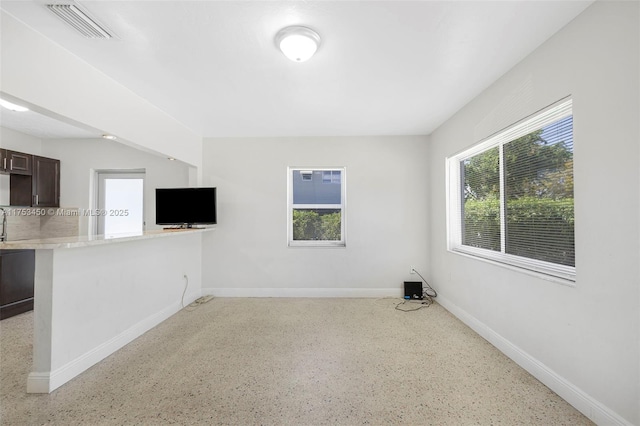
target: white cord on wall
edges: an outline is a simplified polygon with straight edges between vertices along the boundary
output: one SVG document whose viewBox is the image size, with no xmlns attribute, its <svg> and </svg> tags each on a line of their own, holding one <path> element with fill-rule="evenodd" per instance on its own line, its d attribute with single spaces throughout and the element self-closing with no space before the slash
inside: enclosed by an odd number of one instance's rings
<svg viewBox="0 0 640 426">
<path fill-rule="evenodd" d="M 182 294 L 181 303 L 182 308 L 185 308 L 184 303 L 184 297 L 186 293 L 188 287 L 189 279 L 188 281 L 188 277 L 185 273 L 183 276 L 183 277 L 185 280 L 185 285 L 184 290 Z"/>
</svg>

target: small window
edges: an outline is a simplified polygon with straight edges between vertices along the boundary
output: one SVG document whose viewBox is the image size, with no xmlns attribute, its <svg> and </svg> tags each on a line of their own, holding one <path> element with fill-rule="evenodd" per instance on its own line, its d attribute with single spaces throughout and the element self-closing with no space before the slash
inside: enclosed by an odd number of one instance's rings
<svg viewBox="0 0 640 426">
<path fill-rule="evenodd" d="M 304 169 L 289 168 L 288 177 L 289 196 L 288 201 L 288 236 L 289 246 L 345 247 L 345 168 Z"/>
<path fill-rule="evenodd" d="M 341 171 L 333 170 L 322 171 L 322 182 L 325 184 L 340 184 L 341 182 Z"/>
<path fill-rule="evenodd" d="M 449 194 L 448 213 L 449 249 L 458 252 L 573 281 L 575 276 L 574 206 L 573 183 L 573 128 L 572 101 L 568 99 L 553 105 L 463 152 L 447 160 Z"/>
</svg>

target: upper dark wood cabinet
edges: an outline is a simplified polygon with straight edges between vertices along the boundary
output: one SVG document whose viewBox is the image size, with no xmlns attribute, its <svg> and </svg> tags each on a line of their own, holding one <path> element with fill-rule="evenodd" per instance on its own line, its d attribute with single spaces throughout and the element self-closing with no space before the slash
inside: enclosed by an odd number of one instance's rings
<svg viewBox="0 0 640 426">
<path fill-rule="evenodd" d="M 9 197 L 11 206 L 52 207 L 59 207 L 60 197 L 60 160 L 37 156 L 4 149 L 0 149 L 0 172 L 10 174 L 10 186 Z"/>
<path fill-rule="evenodd" d="M 20 152 L 4 149 L 0 149 L 0 172 L 3 173 L 26 175 L 32 175 L 32 155 Z"/>
<path fill-rule="evenodd" d="M 32 176 L 14 174 L 10 174 L 10 189 L 9 193 L 11 206 L 31 206 L 33 201 L 32 192 Z"/>
<path fill-rule="evenodd" d="M 7 169 L 6 171 L 6 166 L 7 150 L 5 149 L 0 149 L 0 173 L 8 173 Z"/>
<path fill-rule="evenodd" d="M 34 154 L 33 159 L 32 190 L 31 192 L 33 197 L 32 204 L 33 207 L 59 207 L 60 195 L 60 160 L 36 156 Z"/>
<path fill-rule="evenodd" d="M 2 166 L 5 167 L 6 171 L 12 174 L 31 175 L 32 173 L 32 155 L 14 151 L 8 150 L 6 152 L 6 156 L 3 160 Z"/>
</svg>

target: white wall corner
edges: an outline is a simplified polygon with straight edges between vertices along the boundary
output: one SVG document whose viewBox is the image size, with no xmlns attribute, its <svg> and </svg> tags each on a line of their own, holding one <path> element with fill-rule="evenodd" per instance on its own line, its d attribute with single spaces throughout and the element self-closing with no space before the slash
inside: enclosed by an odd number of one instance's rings
<svg viewBox="0 0 640 426">
<path fill-rule="evenodd" d="M 437 302 L 495 347 L 566 401 L 596 424 L 602 425 L 634 426 L 632 424 L 564 378 L 535 358 L 502 336 L 458 306 L 440 295 L 439 294 Z"/>
<path fill-rule="evenodd" d="M 30 372 L 27 381 L 27 393 L 49 393 L 61 386 L 110 355 L 161 323 L 182 309 L 181 302 L 175 302 L 159 312 L 151 315 L 103 344 L 80 356 L 51 372 Z M 185 296 L 185 306 L 199 297 L 200 292 L 197 288 Z"/>
</svg>

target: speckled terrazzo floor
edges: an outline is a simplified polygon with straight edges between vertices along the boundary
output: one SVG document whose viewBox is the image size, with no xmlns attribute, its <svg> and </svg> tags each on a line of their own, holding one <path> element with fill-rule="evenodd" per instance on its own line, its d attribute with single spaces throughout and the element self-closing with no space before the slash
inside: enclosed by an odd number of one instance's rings
<svg viewBox="0 0 640 426">
<path fill-rule="evenodd" d="M 104 425 L 214 424 L 231 425 L 517 425 L 591 425 L 587 419 L 437 304 L 408 314 L 394 309 L 394 299 L 224 299 L 215 299 L 191 311 L 184 310 L 49 395 L 28 395 L 25 391 L 31 360 L 32 313 L 0 321 L 0 425 Z"/>
</svg>

